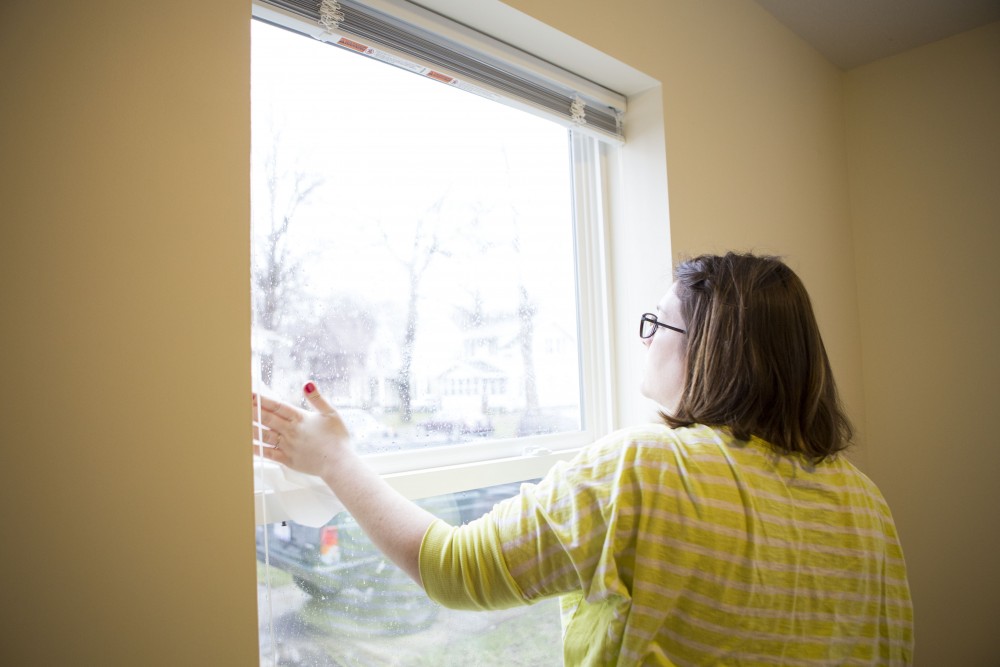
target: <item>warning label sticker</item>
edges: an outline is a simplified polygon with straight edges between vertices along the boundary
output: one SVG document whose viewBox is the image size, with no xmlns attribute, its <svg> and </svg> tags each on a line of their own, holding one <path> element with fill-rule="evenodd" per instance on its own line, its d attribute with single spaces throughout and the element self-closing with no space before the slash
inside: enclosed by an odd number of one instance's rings
<svg viewBox="0 0 1000 667">
<path fill-rule="evenodd" d="M 429 70 L 426 75 L 430 78 L 447 83 L 451 84 L 454 80 L 455 82 L 454 78 L 438 72 L 431 70 Z"/>
<path fill-rule="evenodd" d="M 337 42 L 338 45 L 363 53 L 368 53 L 370 48 L 365 45 L 349 39 L 345 37 L 341 37 Z"/>
</svg>

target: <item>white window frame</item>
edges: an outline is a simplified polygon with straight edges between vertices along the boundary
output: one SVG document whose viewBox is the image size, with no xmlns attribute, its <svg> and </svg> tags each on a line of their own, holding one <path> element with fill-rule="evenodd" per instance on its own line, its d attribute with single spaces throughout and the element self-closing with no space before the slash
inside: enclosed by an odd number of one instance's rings
<svg viewBox="0 0 1000 667">
<path fill-rule="evenodd" d="M 657 83 L 632 69 L 612 61 L 575 42 L 584 59 L 616 72 L 627 88 L 635 91 L 638 105 L 635 124 L 631 107 L 627 119 L 630 143 L 617 150 L 580 133 L 575 133 L 572 142 L 580 319 L 581 405 L 585 429 L 571 433 L 492 441 L 476 440 L 476 448 L 448 447 L 370 456 L 367 461 L 404 495 L 413 499 L 543 476 L 555 462 L 573 457 L 579 450 L 626 421 L 635 421 L 634 399 L 640 371 L 635 356 L 624 351 L 634 337 L 627 334 L 628 312 L 654 305 L 664 287 L 661 274 L 669 264 L 670 248 L 667 227 L 665 166 L 663 162 L 662 113 Z M 259 490 L 256 494 L 257 524 L 290 519 L 285 510 L 276 491 Z M 462 8 L 467 25 L 481 20 L 496 26 L 497 11 L 508 24 L 510 8 L 491 1 Z M 273 9 L 254 4 L 254 14 L 268 13 L 267 21 L 274 22 Z M 312 480 L 313 491 L 321 493 L 328 491 L 319 479 Z M 640 216 L 633 225 L 614 224 L 615 220 L 625 220 L 632 215 Z M 635 260 L 644 255 L 656 259 L 650 264 L 636 266 Z M 372 0 L 371 4 L 381 6 L 402 4 L 393 0 Z M 566 44 L 550 38 L 542 42 L 565 50 Z M 622 280 L 608 278 L 617 268 L 623 270 Z M 626 187 L 631 174 L 638 179 L 638 187 Z M 255 460 L 257 468 L 277 465 L 270 462 Z M 424 5 L 449 4 L 446 0 L 432 0 Z M 523 37 L 527 34 L 522 23 L 516 30 Z M 651 281 L 633 281 L 644 273 Z M 654 241 L 642 236 L 644 229 L 652 234 Z M 411 464 L 419 456 L 419 469 Z"/>
</svg>

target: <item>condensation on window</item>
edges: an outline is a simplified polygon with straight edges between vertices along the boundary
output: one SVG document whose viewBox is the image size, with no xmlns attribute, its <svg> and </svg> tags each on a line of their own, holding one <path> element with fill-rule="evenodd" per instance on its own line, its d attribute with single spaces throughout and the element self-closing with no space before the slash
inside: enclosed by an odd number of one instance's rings
<svg viewBox="0 0 1000 667">
<path fill-rule="evenodd" d="M 579 430 L 581 423 L 577 298 L 568 131 L 552 122 L 255 21 L 253 29 L 253 345 L 257 388 L 288 401 L 301 400 L 301 385 L 312 379 L 343 415 L 360 451 L 371 453 Z"/>
<path fill-rule="evenodd" d="M 548 121 L 256 21 L 252 33 L 252 339 L 255 388 L 290 402 L 302 401 L 301 385 L 314 380 L 343 417 L 359 450 L 373 454 L 433 446 L 471 447 L 484 440 L 580 430 L 581 424 L 577 294 L 568 131 Z M 484 614 L 441 609 L 376 549 L 343 511 L 320 528 L 285 521 L 257 527 L 261 656 L 265 665 L 381 665 L 562 664 L 558 604 L 554 599 L 528 607 Z M 517 492 L 517 483 L 420 500 L 428 510 L 454 524 L 472 519 Z"/>
</svg>

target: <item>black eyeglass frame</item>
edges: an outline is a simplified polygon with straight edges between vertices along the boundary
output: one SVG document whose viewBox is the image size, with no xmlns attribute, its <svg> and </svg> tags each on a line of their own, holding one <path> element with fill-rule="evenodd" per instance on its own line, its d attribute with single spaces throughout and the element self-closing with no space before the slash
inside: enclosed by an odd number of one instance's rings
<svg viewBox="0 0 1000 667">
<path fill-rule="evenodd" d="M 659 322 L 655 314 L 651 313 L 645 313 L 641 316 L 639 333 L 640 338 L 647 339 L 652 337 L 655 333 L 658 327 L 663 327 L 682 334 L 687 334 L 686 330 L 674 326 Z M 648 334 L 644 335 L 643 331 L 646 327 L 647 322 L 653 326 L 649 330 Z"/>
</svg>

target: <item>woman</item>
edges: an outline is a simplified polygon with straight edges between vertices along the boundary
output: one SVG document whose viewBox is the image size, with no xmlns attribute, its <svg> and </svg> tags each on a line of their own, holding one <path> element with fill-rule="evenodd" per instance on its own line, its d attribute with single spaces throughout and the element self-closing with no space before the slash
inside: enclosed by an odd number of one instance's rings
<svg viewBox="0 0 1000 667">
<path fill-rule="evenodd" d="M 474 609 L 500 608 L 561 595 L 566 665 L 645 664 L 909 664 L 912 660 L 912 611 L 904 561 L 889 509 L 877 487 L 840 454 L 851 438 L 807 293 L 797 276 L 776 258 L 729 253 L 724 256 L 700 256 L 678 266 L 674 283 L 655 310 L 641 317 L 640 336 L 647 348 L 642 393 L 660 405 L 663 424 L 626 429 L 601 439 L 480 519 L 461 527 L 451 527 L 399 496 L 352 452 L 345 426 L 311 383 L 304 390 L 316 414 L 261 398 L 264 456 L 324 479 L 378 547 L 424 587 L 430 597 L 447 606 Z"/>
</svg>

